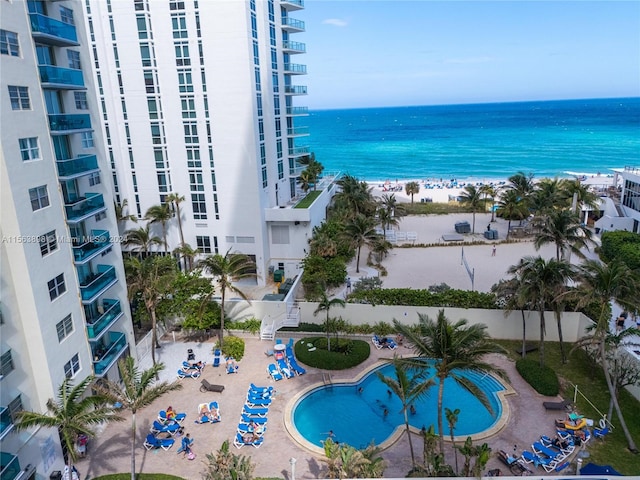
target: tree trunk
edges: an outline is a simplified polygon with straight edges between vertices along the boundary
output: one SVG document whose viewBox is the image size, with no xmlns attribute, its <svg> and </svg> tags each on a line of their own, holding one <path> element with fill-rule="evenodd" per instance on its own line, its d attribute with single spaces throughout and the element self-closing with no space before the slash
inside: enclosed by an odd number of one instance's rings
<svg viewBox="0 0 640 480">
<path fill-rule="evenodd" d="M 511 219 L 509 219 L 508 224 L 508 229 L 507 234 L 505 238 L 505 240 L 508 240 L 509 238 L 510 233 Z"/>
<path fill-rule="evenodd" d="M 526 358 L 526 323 L 524 310 L 521 310 L 522 319 L 523 323 L 523 329 L 522 346 L 522 350 L 521 354 L 522 358 Z"/>
<path fill-rule="evenodd" d="M 542 306 L 539 311 L 540 313 L 540 342 L 539 346 L 540 358 L 540 366 L 543 367 L 544 365 L 544 346 L 545 328 L 544 309 Z"/>
<path fill-rule="evenodd" d="M 221 290 L 221 301 L 220 305 L 221 311 L 220 321 L 219 340 L 219 348 L 222 348 L 223 342 L 223 338 L 225 314 L 224 305 L 225 307 L 225 300 L 226 288 L 223 286 Z"/>
<path fill-rule="evenodd" d="M 452 425 L 450 425 L 450 432 L 451 440 L 453 448 L 455 461 L 455 470 L 456 476 L 458 473 L 458 465 L 457 450 L 455 445 L 454 436 L 454 430 Z"/>
<path fill-rule="evenodd" d="M 157 333 L 156 326 L 157 322 L 155 309 L 151 307 L 147 307 L 149 313 L 152 321 L 152 347 L 151 349 L 152 365 L 156 366 L 156 359 L 155 354 L 157 338 Z M 156 375 L 156 381 L 160 378 Z"/>
<path fill-rule="evenodd" d="M 474 209 L 472 217 L 472 234 L 475 234 L 475 223 L 476 213 Z"/>
<path fill-rule="evenodd" d="M 492 208 L 491 206 L 492 215 L 491 222 L 495 222 L 495 211 L 494 207 L 495 199 L 496 198 L 492 197 Z"/>
<path fill-rule="evenodd" d="M 163 237 L 165 254 L 169 253 L 168 252 L 168 246 L 167 237 L 166 228 L 163 224 Z"/>
<path fill-rule="evenodd" d="M 327 338 L 327 350 L 330 351 L 330 337 L 329 318 L 329 309 L 327 308 L 326 326 Z"/>
<path fill-rule="evenodd" d="M 438 428 L 440 448 L 440 452 L 444 457 L 444 442 L 443 419 L 443 405 L 444 379 L 443 377 L 439 377 L 438 404 L 437 403 L 438 424 Z"/>
<path fill-rule="evenodd" d="M 561 359 L 563 364 L 566 364 L 567 360 L 563 340 L 563 335 L 561 322 L 561 318 L 562 316 L 560 311 L 555 312 L 555 313 L 557 324 L 559 339 L 561 355 Z"/>
<path fill-rule="evenodd" d="M 132 418 L 131 441 L 131 480 L 135 480 L 135 470 L 136 466 L 135 461 L 136 429 L 136 413 L 135 408 L 132 412 Z"/>
<path fill-rule="evenodd" d="M 361 246 L 358 246 L 357 251 L 357 258 L 356 273 L 359 273 L 359 262 L 360 258 Z"/>
</svg>

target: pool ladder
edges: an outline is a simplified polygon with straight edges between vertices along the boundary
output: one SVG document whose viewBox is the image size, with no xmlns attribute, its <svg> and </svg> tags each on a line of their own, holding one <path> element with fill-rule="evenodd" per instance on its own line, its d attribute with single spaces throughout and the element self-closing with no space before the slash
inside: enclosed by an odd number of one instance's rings
<svg viewBox="0 0 640 480">
<path fill-rule="evenodd" d="M 322 374 L 323 382 L 325 385 L 332 384 L 331 374 L 323 372 Z"/>
</svg>

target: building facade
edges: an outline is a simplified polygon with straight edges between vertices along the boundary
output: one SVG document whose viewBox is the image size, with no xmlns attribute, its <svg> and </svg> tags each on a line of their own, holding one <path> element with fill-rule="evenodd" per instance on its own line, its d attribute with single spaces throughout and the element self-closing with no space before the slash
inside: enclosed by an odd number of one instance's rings
<svg viewBox="0 0 640 480">
<path fill-rule="evenodd" d="M 1 101 L 0 224 L 0 355 L 0 458 L 2 479 L 43 478 L 64 465 L 64 455 L 56 429 L 16 431 L 14 425 L 15 413 L 21 410 L 45 411 L 47 399 L 56 397 L 58 387 L 66 377 L 77 383 L 90 375 L 118 380 L 117 359 L 136 352 L 113 203 L 111 175 L 102 139 L 101 120 L 91 70 L 92 62 L 85 32 L 83 6 L 80 1 L 3 1 L 1 5 L 0 36 Z"/>
<path fill-rule="evenodd" d="M 272 209 L 290 211 L 302 194 L 295 181 L 304 167 L 297 162 L 310 153 L 303 140 L 309 132 L 294 121 L 307 113 L 306 107 L 294 105 L 297 97 L 306 94 L 306 87 L 297 83 L 307 66 L 295 62 L 307 48 L 295 39 L 297 33 L 305 31 L 305 23 L 294 16 L 303 6 L 303 0 L 258 0 L 216 1 L 192 0 L 86 0 L 88 28 L 93 48 L 96 78 L 117 202 L 128 204 L 128 212 L 142 221 L 149 207 L 165 203 L 169 193 L 185 198 L 180 204 L 182 238 L 201 253 L 244 252 L 256 261 L 258 284 L 267 283 L 270 269 L 283 269 L 288 277 L 296 273 L 314 225 L 324 218 L 324 207 L 314 206 L 319 212 L 308 213 L 308 221 L 301 221 L 295 213 L 270 215 Z M 183 242 L 175 217 L 167 224 L 167 250 L 172 251 Z M 123 229 L 136 229 L 142 224 L 129 221 Z M 161 237 L 161 226 L 153 225 L 152 232 Z"/>
</svg>

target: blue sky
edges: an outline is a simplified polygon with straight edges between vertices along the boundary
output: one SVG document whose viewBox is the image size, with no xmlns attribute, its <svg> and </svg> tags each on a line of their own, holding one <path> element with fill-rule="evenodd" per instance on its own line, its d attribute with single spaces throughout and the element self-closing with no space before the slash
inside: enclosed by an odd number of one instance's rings
<svg viewBox="0 0 640 480">
<path fill-rule="evenodd" d="M 289 16 L 306 21 L 306 32 L 293 35 L 293 40 L 307 43 L 307 54 L 294 57 L 293 62 L 307 64 L 309 75 L 294 78 L 294 83 L 309 86 L 309 95 L 296 103 L 315 109 L 377 106 L 451 104 L 556 99 L 640 96 L 640 1 L 524 1 L 338 0 L 305 0 L 305 10 L 291 12 Z"/>
</svg>

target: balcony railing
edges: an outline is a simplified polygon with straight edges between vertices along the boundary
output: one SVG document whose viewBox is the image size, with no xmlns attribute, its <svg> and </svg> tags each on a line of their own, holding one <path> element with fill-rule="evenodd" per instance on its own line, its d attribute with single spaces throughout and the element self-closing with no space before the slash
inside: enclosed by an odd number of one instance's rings
<svg viewBox="0 0 640 480">
<path fill-rule="evenodd" d="M 42 88 L 69 89 L 82 89 L 86 88 L 84 82 L 82 70 L 71 69 L 47 65 L 38 66 Z"/>
<path fill-rule="evenodd" d="M 32 34 L 33 38 L 37 40 L 38 42 L 56 46 L 75 46 L 79 45 L 75 26 L 38 13 L 29 13 Z"/>
<path fill-rule="evenodd" d="M 288 40 L 283 40 L 283 51 L 291 54 L 306 53 L 306 45 L 305 43 Z"/>
<path fill-rule="evenodd" d="M 294 95 L 306 95 L 307 93 L 307 86 L 295 85 L 296 86 L 292 85 L 288 86 L 284 86 L 284 92 L 285 94 Z"/>
<path fill-rule="evenodd" d="M 13 480 L 17 478 L 22 472 L 19 461 L 18 457 L 9 453 L 5 452 L 0 452 L 0 478 L 3 480 Z"/>
<path fill-rule="evenodd" d="M 308 115 L 308 107 L 306 106 L 299 106 L 295 107 L 290 106 L 286 107 L 286 114 L 290 116 L 304 115 Z"/>
<path fill-rule="evenodd" d="M 299 126 L 297 127 L 291 128 L 287 128 L 287 135 L 290 136 L 294 137 L 299 136 L 308 136 L 309 134 L 309 127 L 307 126 Z"/>
<path fill-rule="evenodd" d="M 86 155 L 88 156 L 83 156 L 65 160 L 59 160 L 56 162 L 57 166 L 58 174 L 60 180 L 68 180 L 92 173 L 99 170 L 99 168 L 96 155 Z"/>
<path fill-rule="evenodd" d="M 282 26 L 283 30 L 294 32 L 301 32 L 305 31 L 305 22 L 294 18 L 288 17 L 282 17 Z"/>
<path fill-rule="evenodd" d="M 303 9 L 304 7 L 304 0 L 281 0 L 281 6 L 289 10 L 296 10 Z"/>
<path fill-rule="evenodd" d="M 310 150 L 310 146 L 298 146 L 300 147 L 295 147 L 289 148 L 289 156 L 300 156 L 304 155 L 309 154 Z"/>
<path fill-rule="evenodd" d="M 87 318 L 87 332 L 90 340 L 98 340 L 103 332 L 113 324 L 116 320 L 120 318 L 123 314 L 120 302 L 118 300 L 106 299 L 102 299 L 101 305 L 104 312 L 95 318 Z"/>
<path fill-rule="evenodd" d="M 93 362 L 94 368 L 95 375 L 103 375 L 106 371 L 117 359 L 122 352 L 127 346 L 126 338 L 124 333 L 116 332 L 108 332 L 107 339 L 108 343 L 96 346 L 94 350 L 94 358 L 98 358 Z M 99 350 L 101 346 L 104 350 L 104 352 Z"/>
<path fill-rule="evenodd" d="M 301 166 L 296 164 L 296 166 L 294 167 L 290 167 L 289 170 L 289 176 L 298 178 L 301 174 L 306 168 L 305 166 Z"/>
<path fill-rule="evenodd" d="M 109 265 L 98 265 L 95 273 L 92 273 L 80 282 L 80 290 L 83 303 L 91 303 L 108 288 L 117 282 L 116 272 L 114 267 Z"/>
<path fill-rule="evenodd" d="M 75 241 L 73 246 L 74 260 L 76 264 L 83 264 L 89 261 L 97 255 L 111 247 L 110 236 L 108 230 L 91 230 L 91 235 L 88 237 L 78 239 Z"/>
<path fill-rule="evenodd" d="M 72 202 L 65 203 L 65 210 L 68 223 L 78 223 L 90 216 L 105 210 L 106 209 L 103 196 L 102 194 L 91 193 L 87 193 L 85 197 L 81 197 Z"/>
<path fill-rule="evenodd" d="M 284 65 L 284 73 L 287 74 L 307 74 L 307 66 L 302 64 L 286 63 Z"/>
<path fill-rule="evenodd" d="M 10 415 L 9 411 L 7 407 L 3 406 L 4 407 L 0 407 L 0 438 L 4 437 L 6 433 L 12 430 L 13 426 L 13 422 Z"/>
<path fill-rule="evenodd" d="M 91 130 L 92 128 L 91 122 L 89 114 L 48 114 L 50 130 L 52 135 L 62 135 L 72 133 L 75 131 Z"/>
</svg>

